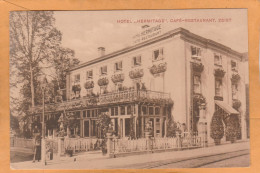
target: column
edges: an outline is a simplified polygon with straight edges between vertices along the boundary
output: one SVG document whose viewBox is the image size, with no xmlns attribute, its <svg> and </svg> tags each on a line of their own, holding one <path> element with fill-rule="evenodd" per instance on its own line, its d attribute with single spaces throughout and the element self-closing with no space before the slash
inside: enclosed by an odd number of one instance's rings
<svg viewBox="0 0 260 173">
<path fill-rule="evenodd" d="M 200 116 L 198 124 L 198 135 L 201 139 L 201 141 L 202 147 L 206 147 L 207 145 L 207 129 L 206 122 L 207 124 L 205 113 L 205 105 L 201 105 L 199 108 L 199 112 Z"/>
<path fill-rule="evenodd" d="M 142 115 L 141 120 L 141 130 L 140 128 L 141 132 L 141 137 L 143 138 L 144 137 L 143 133 L 144 135 L 144 117 Z"/>
</svg>

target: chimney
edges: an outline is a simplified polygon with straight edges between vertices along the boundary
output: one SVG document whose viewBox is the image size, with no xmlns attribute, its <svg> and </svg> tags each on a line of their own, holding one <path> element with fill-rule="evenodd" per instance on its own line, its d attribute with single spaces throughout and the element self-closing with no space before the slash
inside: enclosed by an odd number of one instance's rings
<svg viewBox="0 0 260 173">
<path fill-rule="evenodd" d="M 98 47 L 98 56 L 100 57 L 105 55 L 105 48 L 103 47 Z"/>
</svg>

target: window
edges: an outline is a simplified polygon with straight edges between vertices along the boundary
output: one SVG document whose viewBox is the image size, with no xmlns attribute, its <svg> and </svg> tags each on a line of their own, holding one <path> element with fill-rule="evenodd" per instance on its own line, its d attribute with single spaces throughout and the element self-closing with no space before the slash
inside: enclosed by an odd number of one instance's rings
<svg viewBox="0 0 260 173">
<path fill-rule="evenodd" d="M 134 57 L 133 58 L 133 64 L 134 66 L 138 66 L 141 65 L 141 56 L 136 56 Z"/>
<path fill-rule="evenodd" d="M 197 94 L 201 93 L 201 79 L 200 75 L 194 75 L 194 86 L 193 84 L 194 88 L 194 93 L 199 93 Z"/>
<path fill-rule="evenodd" d="M 159 115 L 160 113 L 160 109 L 161 108 L 157 107 L 155 109 L 155 115 Z"/>
<path fill-rule="evenodd" d="M 146 115 L 147 113 L 147 108 L 144 106 L 142 106 L 142 111 L 143 115 Z"/>
<path fill-rule="evenodd" d="M 222 97 L 223 93 L 222 92 L 222 79 L 216 78 L 215 81 L 215 96 L 217 96 Z"/>
<path fill-rule="evenodd" d="M 122 61 L 118 61 L 120 62 L 116 62 L 115 65 L 115 71 L 121 71 L 122 69 Z"/>
<path fill-rule="evenodd" d="M 90 117 L 91 112 L 89 111 L 91 110 L 87 110 L 87 117 Z"/>
<path fill-rule="evenodd" d="M 153 107 L 149 107 L 149 115 L 153 115 L 154 114 L 154 110 Z"/>
<path fill-rule="evenodd" d="M 83 111 L 83 117 L 86 117 L 86 111 Z"/>
<path fill-rule="evenodd" d="M 127 115 L 131 115 L 131 106 L 129 106 L 131 105 L 127 106 Z"/>
<path fill-rule="evenodd" d="M 238 85 L 233 83 L 232 86 L 232 99 L 235 100 L 233 99 L 238 99 Z"/>
<path fill-rule="evenodd" d="M 80 82 L 80 74 L 76 74 L 74 77 L 74 82 L 76 83 Z"/>
<path fill-rule="evenodd" d="M 125 107 L 123 106 L 120 107 L 121 115 L 125 115 Z"/>
<path fill-rule="evenodd" d="M 222 66 L 222 56 L 218 54 L 214 54 L 214 64 L 220 66 Z"/>
<path fill-rule="evenodd" d="M 87 70 L 86 77 L 88 79 L 92 79 L 93 77 L 93 70 L 89 70 L 88 72 Z"/>
<path fill-rule="evenodd" d="M 192 58 L 200 57 L 201 55 L 201 49 L 197 47 L 191 46 L 191 52 Z"/>
<path fill-rule="evenodd" d="M 237 62 L 233 61 L 231 61 L 231 67 L 232 71 L 237 71 L 238 70 L 237 67 Z"/>
<path fill-rule="evenodd" d="M 118 114 L 118 107 L 112 107 L 111 110 L 111 116 L 117 116 Z"/>
<path fill-rule="evenodd" d="M 113 108 L 115 109 L 114 113 L 115 111 L 115 116 L 119 115 L 118 114 L 118 107 Z"/>
<path fill-rule="evenodd" d="M 102 66 L 100 69 L 100 74 L 102 75 L 107 74 L 107 66 Z"/>
<path fill-rule="evenodd" d="M 163 48 L 159 48 L 161 49 L 154 50 L 153 53 L 153 59 L 154 61 L 158 60 L 163 59 Z"/>
</svg>

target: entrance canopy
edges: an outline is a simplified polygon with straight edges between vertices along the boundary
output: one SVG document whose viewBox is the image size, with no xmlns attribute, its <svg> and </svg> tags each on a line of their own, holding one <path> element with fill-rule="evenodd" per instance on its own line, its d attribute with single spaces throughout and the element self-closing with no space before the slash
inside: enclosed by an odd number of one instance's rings
<svg viewBox="0 0 260 173">
<path fill-rule="evenodd" d="M 240 113 L 233 108 L 233 107 L 226 103 L 222 101 L 215 100 L 215 103 L 222 109 L 227 113 L 230 115 L 231 114 L 238 114 Z"/>
</svg>

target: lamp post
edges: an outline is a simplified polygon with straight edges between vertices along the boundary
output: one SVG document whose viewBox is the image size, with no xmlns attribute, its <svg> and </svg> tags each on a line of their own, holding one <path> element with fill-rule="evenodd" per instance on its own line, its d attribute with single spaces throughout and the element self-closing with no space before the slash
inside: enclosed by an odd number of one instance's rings
<svg viewBox="0 0 260 173">
<path fill-rule="evenodd" d="M 46 153 L 45 149 L 46 151 L 45 142 L 45 90 L 47 83 L 47 79 L 48 78 L 44 77 L 41 83 L 42 95 L 42 103 L 43 107 L 42 112 L 42 135 L 41 150 L 41 161 L 43 165 L 46 165 Z"/>
</svg>

